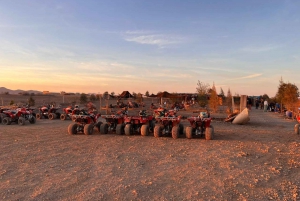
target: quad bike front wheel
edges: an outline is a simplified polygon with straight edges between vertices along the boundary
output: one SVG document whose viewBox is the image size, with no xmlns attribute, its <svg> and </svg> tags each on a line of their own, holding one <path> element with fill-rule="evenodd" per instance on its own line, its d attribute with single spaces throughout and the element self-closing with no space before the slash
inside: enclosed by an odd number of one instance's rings
<svg viewBox="0 0 300 201">
<path fill-rule="evenodd" d="M 68 134 L 72 135 L 77 134 L 77 129 L 78 125 L 75 123 L 73 123 L 69 125 L 68 128 Z"/>
<path fill-rule="evenodd" d="M 65 114 L 61 114 L 60 116 L 60 120 L 64 120 L 62 121 L 66 120 L 66 115 Z"/>
<path fill-rule="evenodd" d="M 154 137 L 161 137 L 162 133 L 162 130 L 160 125 L 156 125 L 154 128 Z"/>
<path fill-rule="evenodd" d="M 41 114 L 39 113 L 36 114 L 36 119 L 39 120 L 41 119 Z"/>
<path fill-rule="evenodd" d="M 93 124 L 86 124 L 84 127 L 84 134 L 87 135 L 92 135 L 93 134 L 94 126 Z"/>
<path fill-rule="evenodd" d="M 18 125 L 22 126 L 25 125 L 25 118 L 21 117 L 19 117 L 18 121 Z"/>
<path fill-rule="evenodd" d="M 193 128 L 191 126 L 187 126 L 189 127 L 186 127 L 186 138 L 191 139 L 192 139 L 192 134 Z"/>
<path fill-rule="evenodd" d="M 294 127 L 295 134 L 300 134 L 299 131 L 300 124 L 296 124 Z"/>
<path fill-rule="evenodd" d="M 35 124 L 36 123 L 36 119 L 33 115 L 29 120 L 30 125 L 31 124 Z"/>
<path fill-rule="evenodd" d="M 100 125 L 100 133 L 103 134 L 107 134 L 108 132 L 108 124 L 106 123 L 104 123 Z"/>
<path fill-rule="evenodd" d="M 2 120 L 2 124 L 5 125 L 10 125 L 11 123 L 11 119 L 8 117 L 4 117 Z"/>
<path fill-rule="evenodd" d="M 125 129 L 125 135 L 132 135 L 133 134 L 132 129 L 132 125 L 130 124 L 126 124 L 124 131 Z"/>
<path fill-rule="evenodd" d="M 48 115 L 48 119 L 52 120 L 56 118 L 56 114 L 55 113 L 51 113 Z"/>
<path fill-rule="evenodd" d="M 172 137 L 173 139 L 177 139 L 179 136 L 179 127 L 178 126 L 174 126 L 172 129 Z"/>
<path fill-rule="evenodd" d="M 124 124 L 117 124 L 116 129 L 116 133 L 117 135 L 121 135 L 124 134 Z"/>
<path fill-rule="evenodd" d="M 214 129 L 213 126 L 210 125 L 210 127 L 206 128 L 205 133 L 205 139 L 208 140 L 213 140 Z"/>
<path fill-rule="evenodd" d="M 144 136 L 148 136 L 149 134 L 149 126 L 145 124 L 146 125 L 142 125 L 141 128 L 141 135 Z"/>
</svg>

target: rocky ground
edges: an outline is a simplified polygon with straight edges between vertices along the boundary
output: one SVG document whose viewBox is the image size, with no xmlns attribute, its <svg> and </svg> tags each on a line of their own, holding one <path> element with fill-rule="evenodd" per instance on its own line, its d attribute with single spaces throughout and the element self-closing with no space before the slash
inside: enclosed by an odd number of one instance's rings
<svg viewBox="0 0 300 201">
<path fill-rule="evenodd" d="M 276 113 L 264 112 L 253 108 L 250 112 L 250 122 L 245 125 L 236 125 L 219 121 L 213 121 L 215 133 L 214 140 L 208 141 L 200 138 L 194 139 L 187 139 L 183 136 L 175 140 L 170 137 L 154 138 L 152 133 L 148 136 L 118 136 L 114 134 L 103 135 L 96 132 L 92 135 L 68 135 L 67 130 L 70 121 L 50 120 L 39 120 L 34 126 L 28 123 L 24 126 L 14 125 L 0 125 L 0 200 L 7 200 L 299 200 L 300 176 L 300 137 L 293 132 L 295 121 L 285 119 Z M 185 112 L 184 115 L 198 115 Z M 221 114 L 211 114 L 219 118 Z M 188 121 L 184 120 L 184 125 L 188 125 Z"/>
</svg>

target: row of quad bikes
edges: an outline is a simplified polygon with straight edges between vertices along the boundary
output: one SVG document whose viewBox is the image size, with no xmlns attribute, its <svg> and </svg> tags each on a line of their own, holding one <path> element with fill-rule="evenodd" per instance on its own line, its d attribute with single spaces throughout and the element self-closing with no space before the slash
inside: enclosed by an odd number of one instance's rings
<svg viewBox="0 0 300 201">
<path fill-rule="evenodd" d="M 35 124 L 37 119 L 43 119 L 43 118 L 52 120 L 60 118 L 62 120 L 69 119 L 67 118 L 72 119 L 72 115 L 80 114 L 81 110 L 78 108 L 74 108 L 70 107 L 66 108 L 63 109 L 63 113 L 58 112 L 60 108 L 58 108 L 48 105 L 50 106 L 44 106 L 40 108 L 39 108 L 37 113 L 34 113 L 34 109 L 31 108 L 27 106 L 20 108 L 22 107 L 13 110 L 8 108 L 1 108 L 0 111 L 0 123 L 7 125 L 14 123 L 21 125 L 24 125 L 27 120 L 30 124 Z"/>
<path fill-rule="evenodd" d="M 155 137 L 168 136 L 172 136 L 172 138 L 177 139 L 179 135 L 183 134 L 184 128 L 181 123 L 181 116 L 176 116 L 176 114 L 173 110 L 167 111 L 161 111 L 155 110 L 155 115 L 147 115 L 145 111 L 140 111 L 139 115 L 133 116 L 129 116 L 126 110 L 122 110 L 116 114 L 107 115 L 103 115 L 85 112 L 85 113 L 82 112 L 79 114 L 72 115 L 73 122 L 68 126 L 68 133 L 71 135 L 82 133 L 89 135 L 93 134 L 95 129 L 102 134 L 113 133 L 120 135 L 124 134 L 127 135 L 139 134 L 143 136 L 147 136 L 152 131 Z M 206 140 L 212 140 L 214 130 L 211 124 L 211 117 L 198 117 L 190 117 L 186 119 L 190 122 L 190 126 L 187 126 L 185 130 L 186 137 L 190 139 L 197 136 L 201 137 L 205 137 Z M 105 119 L 105 121 L 97 121 L 99 117 Z"/>
<path fill-rule="evenodd" d="M 32 124 L 36 123 L 36 119 L 32 109 L 25 107 L 21 108 L 18 108 L 13 110 L 5 108 L 0 109 L 0 123 L 1 123 L 5 125 L 9 125 L 13 123 L 17 124 L 21 126 L 25 125 L 26 120 L 27 121 L 31 124 Z"/>
</svg>

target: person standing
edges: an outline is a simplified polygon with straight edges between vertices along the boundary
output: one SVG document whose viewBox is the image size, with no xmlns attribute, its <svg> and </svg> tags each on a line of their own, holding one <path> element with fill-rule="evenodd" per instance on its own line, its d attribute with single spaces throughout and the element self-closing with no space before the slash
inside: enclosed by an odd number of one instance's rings
<svg viewBox="0 0 300 201">
<path fill-rule="evenodd" d="M 266 99 L 264 102 L 264 112 L 267 112 L 268 105 L 268 101 Z"/>
<path fill-rule="evenodd" d="M 257 98 L 255 101 L 256 110 L 257 108 L 258 110 L 259 104 L 259 102 Z"/>
<path fill-rule="evenodd" d="M 264 104 L 264 100 L 262 98 L 260 101 L 260 109 L 263 109 Z"/>
</svg>

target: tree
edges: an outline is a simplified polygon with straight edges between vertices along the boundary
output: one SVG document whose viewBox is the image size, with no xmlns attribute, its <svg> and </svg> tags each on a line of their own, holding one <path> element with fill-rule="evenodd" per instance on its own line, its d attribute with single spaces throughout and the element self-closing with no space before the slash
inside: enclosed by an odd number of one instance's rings
<svg viewBox="0 0 300 201">
<path fill-rule="evenodd" d="M 298 89 L 296 85 L 289 83 L 287 83 L 283 94 L 284 95 L 282 99 L 282 103 L 287 107 L 285 108 L 291 111 L 295 111 L 298 103 Z"/>
<path fill-rule="evenodd" d="M 115 96 L 115 92 L 111 92 L 111 96 L 114 97 Z"/>
<path fill-rule="evenodd" d="M 137 93 L 133 92 L 132 93 L 133 99 L 136 99 L 137 97 Z"/>
<path fill-rule="evenodd" d="M 105 91 L 103 94 L 103 98 L 105 99 L 109 99 L 109 95 L 108 91 Z"/>
<path fill-rule="evenodd" d="M 232 95 L 230 89 L 230 87 L 227 92 L 227 97 L 226 95 L 225 103 L 227 107 L 227 112 L 230 113 L 232 112 Z"/>
<path fill-rule="evenodd" d="M 212 109 L 214 113 L 215 111 L 216 113 L 219 103 L 218 96 L 216 90 L 214 82 L 213 85 L 210 91 L 211 91 L 210 95 L 209 102 L 208 101 L 210 109 Z"/>
<path fill-rule="evenodd" d="M 90 101 L 96 101 L 97 99 L 95 95 L 93 94 L 91 94 L 90 97 Z"/>
<path fill-rule="evenodd" d="M 299 94 L 298 87 L 294 84 L 289 83 L 285 83 L 282 78 L 281 79 L 279 82 L 278 91 L 277 90 L 276 97 L 277 101 L 281 104 L 281 108 L 283 108 L 282 106 L 283 104 L 288 108 L 286 109 L 294 110 L 297 102 L 298 100 L 298 98 L 297 98 Z"/>
<path fill-rule="evenodd" d="M 30 96 L 28 100 L 28 105 L 30 106 L 34 106 L 35 104 L 35 98 L 34 100 L 32 96 Z"/>
<path fill-rule="evenodd" d="M 149 97 L 150 95 L 149 91 L 146 91 L 145 94 L 146 97 Z"/>
<path fill-rule="evenodd" d="M 143 102 L 143 98 L 141 93 L 139 93 L 136 95 L 137 101 L 138 103 L 142 103 Z"/>
<path fill-rule="evenodd" d="M 14 101 L 12 99 L 10 102 L 10 105 L 14 105 Z"/>
<path fill-rule="evenodd" d="M 269 100 L 270 99 L 268 95 L 267 94 L 263 94 L 265 95 L 262 95 L 263 100 Z"/>
<path fill-rule="evenodd" d="M 223 97 L 225 97 L 224 91 L 223 90 L 221 86 L 219 95 Z"/>
<path fill-rule="evenodd" d="M 198 100 L 199 104 L 201 107 L 205 107 L 206 106 L 208 102 L 207 98 L 207 94 L 209 89 L 209 84 L 205 83 L 202 82 L 198 80 L 198 81 L 197 85 L 196 90 L 198 93 Z"/>
<path fill-rule="evenodd" d="M 83 92 L 80 96 L 80 103 L 82 104 L 86 103 L 88 99 L 86 94 L 84 93 Z"/>
</svg>

